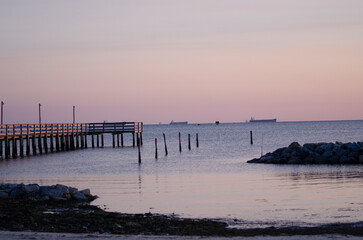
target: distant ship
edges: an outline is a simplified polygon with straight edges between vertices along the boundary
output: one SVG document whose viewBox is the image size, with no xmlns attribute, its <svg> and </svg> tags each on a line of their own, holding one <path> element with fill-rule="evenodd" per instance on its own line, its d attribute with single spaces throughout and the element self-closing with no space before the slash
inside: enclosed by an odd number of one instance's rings
<svg viewBox="0 0 363 240">
<path fill-rule="evenodd" d="M 173 119 L 170 123 L 170 125 L 185 125 L 189 123 L 187 121 L 181 122 L 174 122 Z"/>
<path fill-rule="evenodd" d="M 276 117 L 275 119 L 254 119 L 252 116 L 249 122 L 252 122 L 250 123 L 255 122 L 276 122 L 277 121 Z"/>
</svg>

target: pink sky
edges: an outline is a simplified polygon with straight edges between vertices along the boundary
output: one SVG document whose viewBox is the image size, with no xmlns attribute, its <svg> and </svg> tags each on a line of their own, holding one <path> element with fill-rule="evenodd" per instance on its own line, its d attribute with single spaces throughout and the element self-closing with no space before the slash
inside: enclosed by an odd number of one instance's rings
<svg viewBox="0 0 363 240">
<path fill-rule="evenodd" d="M 208 122 L 242 122 L 253 116 L 257 118 L 276 118 L 280 121 L 363 119 L 363 0 L 298 0 L 230 0 L 224 1 L 202 0 L 178 0 L 70 1 L 20 1 L 6 0 L 0 2 L 0 99 L 5 102 L 5 123 L 32 123 L 38 121 L 38 103 L 42 104 L 42 122 L 72 122 L 72 106 L 76 105 L 78 122 L 119 121 L 143 121 L 147 123 L 167 123 L 171 121 Z"/>
</svg>

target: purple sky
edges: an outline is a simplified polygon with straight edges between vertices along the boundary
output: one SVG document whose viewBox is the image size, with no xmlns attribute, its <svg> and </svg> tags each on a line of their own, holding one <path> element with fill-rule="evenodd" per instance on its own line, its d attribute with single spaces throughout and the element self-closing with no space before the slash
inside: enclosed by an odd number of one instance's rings
<svg viewBox="0 0 363 240">
<path fill-rule="evenodd" d="M 167 123 L 171 121 L 208 122 L 240 122 L 251 118 L 276 118 L 283 121 L 363 119 L 363 1 L 359 0 L 219 0 L 163 0 L 50 1 L 31 1 L 1 0 L 0 5 L 0 99 L 5 102 L 4 123 L 34 123 L 38 121 L 38 103 L 42 104 L 42 122 L 72 122 L 72 106 L 76 104 L 77 122 L 120 121 L 143 121 L 147 123 Z"/>
</svg>

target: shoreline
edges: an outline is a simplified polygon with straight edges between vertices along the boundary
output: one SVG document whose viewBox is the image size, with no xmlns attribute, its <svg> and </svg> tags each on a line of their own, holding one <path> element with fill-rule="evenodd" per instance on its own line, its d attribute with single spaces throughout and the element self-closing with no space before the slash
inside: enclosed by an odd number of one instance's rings
<svg viewBox="0 0 363 240">
<path fill-rule="evenodd" d="M 317 236 L 331 234 L 335 235 L 339 234 L 342 235 L 363 236 L 363 222 L 349 223 L 340 223 L 328 224 L 311 227 L 300 227 L 296 226 L 284 227 L 250 228 L 230 228 L 227 223 L 208 219 L 194 219 L 180 218 L 173 216 L 161 215 L 148 213 L 144 214 L 126 214 L 114 212 L 108 212 L 96 206 L 86 204 L 58 202 L 32 202 L 12 199 L 14 200 L 0 200 L 0 231 L 29 232 L 45 232 L 95 234 L 117 234 L 112 236 L 122 235 L 183 236 L 218 237 L 243 237 L 268 236 L 295 236 L 312 235 Z"/>
<path fill-rule="evenodd" d="M 281 240 L 310 240 L 311 236 L 307 235 L 293 236 L 265 236 L 243 237 L 221 237 L 215 236 L 211 237 L 189 236 L 171 236 L 149 235 L 123 235 L 101 234 L 88 234 L 60 233 L 38 232 L 20 232 L 0 231 L 0 240 L 6 240 L 10 239 L 15 240 L 29 239 L 36 240 L 50 240 L 48 239 L 57 240 L 80 240 L 84 239 L 101 240 L 109 240 L 107 239 L 116 240 L 155 240 L 159 239 L 164 240 L 173 240 L 177 239 L 188 240 L 206 239 L 217 240 L 225 240 L 229 239 L 238 240 Z M 334 234 L 326 234 L 324 235 L 318 235 L 314 236 L 314 240 L 322 240 L 341 239 L 358 240 L 362 238 L 359 236 L 346 235 Z"/>
</svg>

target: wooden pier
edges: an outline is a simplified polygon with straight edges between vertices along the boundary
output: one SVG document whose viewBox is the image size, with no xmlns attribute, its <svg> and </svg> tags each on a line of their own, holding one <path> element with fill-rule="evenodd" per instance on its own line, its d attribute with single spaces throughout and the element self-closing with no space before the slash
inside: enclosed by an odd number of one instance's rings
<svg viewBox="0 0 363 240">
<path fill-rule="evenodd" d="M 88 148 L 88 142 L 91 141 L 91 148 L 104 147 L 104 134 L 112 134 L 112 139 L 113 147 L 124 147 L 124 133 L 131 133 L 133 137 L 132 147 L 143 144 L 142 138 L 143 126 L 143 122 L 107 122 L 105 123 L 100 123 L 46 124 L 0 124 L 0 158 L 5 159 L 41 154 L 51 152 L 57 152 Z M 134 140 L 136 136 L 137 141 Z"/>
</svg>

